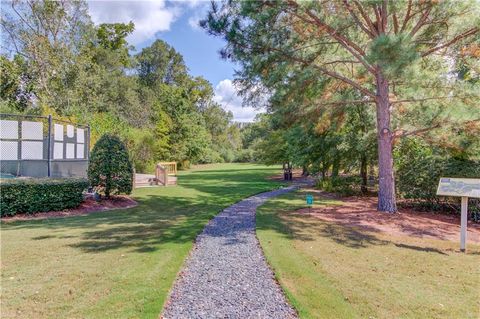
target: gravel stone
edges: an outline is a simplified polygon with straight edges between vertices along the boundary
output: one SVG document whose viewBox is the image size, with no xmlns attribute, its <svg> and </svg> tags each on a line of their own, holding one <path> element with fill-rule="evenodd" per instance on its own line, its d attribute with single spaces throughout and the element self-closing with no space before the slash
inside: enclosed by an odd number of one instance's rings
<svg viewBox="0 0 480 319">
<path fill-rule="evenodd" d="M 288 187 L 256 195 L 243 200 L 227 208 L 209 222 L 202 232 L 197 238 L 195 246 L 187 260 L 175 283 L 161 317 L 167 319 L 188 318 L 297 318 L 296 312 L 287 302 L 283 293 L 265 259 L 255 234 L 255 209 L 269 198 L 294 190 L 298 187 L 294 185 Z"/>
</svg>

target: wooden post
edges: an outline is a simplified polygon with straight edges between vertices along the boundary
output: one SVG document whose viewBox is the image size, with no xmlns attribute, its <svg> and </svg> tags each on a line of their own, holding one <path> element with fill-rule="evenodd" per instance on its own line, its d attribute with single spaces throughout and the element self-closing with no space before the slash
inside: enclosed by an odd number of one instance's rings
<svg viewBox="0 0 480 319">
<path fill-rule="evenodd" d="M 460 250 L 464 253 L 466 249 L 467 229 L 467 225 L 468 213 L 467 215 L 468 209 L 468 197 L 463 196 L 462 198 L 461 196 L 461 227 L 460 246 Z"/>
</svg>

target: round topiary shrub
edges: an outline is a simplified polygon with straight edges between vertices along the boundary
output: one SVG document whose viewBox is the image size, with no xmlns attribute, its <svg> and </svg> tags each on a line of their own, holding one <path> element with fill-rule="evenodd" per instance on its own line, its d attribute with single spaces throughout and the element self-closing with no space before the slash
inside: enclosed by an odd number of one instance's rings
<svg viewBox="0 0 480 319">
<path fill-rule="evenodd" d="M 112 195 L 121 193 L 130 194 L 132 190 L 133 176 L 133 169 L 128 154 L 127 150 L 123 142 L 116 136 L 105 134 L 96 143 L 91 153 L 88 171 L 88 179 L 97 192 L 103 193 L 107 199 Z"/>
</svg>

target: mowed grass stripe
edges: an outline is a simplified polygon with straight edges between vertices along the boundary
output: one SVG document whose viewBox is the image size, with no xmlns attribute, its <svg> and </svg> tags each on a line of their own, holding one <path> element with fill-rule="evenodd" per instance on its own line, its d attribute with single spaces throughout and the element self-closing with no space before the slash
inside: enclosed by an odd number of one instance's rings
<svg viewBox="0 0 480 319">
<path fill-rule="evenodd" d="M 86 216 L 2 224 L 2 318 L 157 318 L 175 278 L 197 235 L 208 221 L 224 208 L 248 196 L 278 187 L 278 183 L 265 178 L 279 172 L 277 168 L 246 164 L 217 164 L 181 173 L 178 187 L 137 189 L 133 197 L 140 203 L 136 208 L 91 214 Z"/>
<path fill-rule="evenodd" d="M 355 318 L 355 311 L 345 299 L 341 292 L 334 286 L 324 272 L 320 270 L 321 266 L 297 250 L 294 243 L 295 235 L 284 220 L 280 218 L 281 214 L 287 212 L 306 207 L 305 200 L 296 194 L 287 194 L 271 200 L 257 210 L 257 235 L 268 262 L 272 267 L 287 297 L 298 312 L 301 318 Z M 329 203 L 336 204 L 332 201 L 323 201 Z"/>
<path fill-rule="evenodd" d="M 305 207 L 305 193 L 300 191 L 272 199 L 257 210 L 257 235 L 267 258 L 292 303 L 298 310 L 301 318 L 478 318 L 480 306 L 478 291 L 480 284 L 480 270 L 478 266 L 479 245 L 469 244 L 469 254 L 458 253 L 458 242 L 392 235 L 385 233 L 373 233 L 357 228 L 338 225 L 311 216 L 294 213 L 297 209 Z M 334 205 L 340 203 L 316 197 L 315 205 Z"/>
</svg>

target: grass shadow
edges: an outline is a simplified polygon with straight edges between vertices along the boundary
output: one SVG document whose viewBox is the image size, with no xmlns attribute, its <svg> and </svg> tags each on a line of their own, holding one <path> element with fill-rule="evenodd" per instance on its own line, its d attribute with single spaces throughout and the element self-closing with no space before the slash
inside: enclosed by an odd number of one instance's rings
<svg viewBox="0 0 480 319">
<path fill-rule="evenodd" d="M 260 208 L 261 212 L 257 218 L 257 230 L 273 231 L 284 237 L 301 241 L 313 241 L 320 237 L 325 238 L 336 243 L 349 248 L 358 249 L 367 248 L 373 246 L 394 245 L 399 248 L 412 250 L 429 253 L 447 254 L 439 249 L 414 245 L 400 244 L 381 238 L 377 234 L 378 230 L 372 227 L 361 227 L 348 225 L 338 224 L 328 221 L 324 221 L 313 216 L 305 215 L 296 212 L 304 207 L 303 203 L 298 201 L 298 194 L 290 194 L 282 196 L 292 203 L 284 205 L 285 201 L 275 199 L 269 202 Z M 329 205 L 328 199 L 316 199 L 322 205 Z"/>
<path fill-rule="evenodd" d="M 278 170 L 274 168 L 270 169 L 248 166 L 237 169 L 230 168 L 201 171 L 181 172 L 180 186 L 161 188 L 149 188 L 136 190 L 134 196 L 140 205 L 129 209 L 93 213 L 83 216 L 12 222 L 2 225 L 3 230 L 10 231 L 25 229 L 46 229 L 49 234 L 31 238 L 35 240 L 43 240 L 79 237 L 76 241 L 67 245 L 86 253 L 98 253 L 128 247 L 134 252 L 149 253 L 156 251 L 161 244 L 192 242 L 203 229 L 206 223 L 223 209 L 248 196 L 276 188 L 280 184 L 264 179 Z M 79 236 L 73 236 L 69 234 L 71 229 L 80 232 Z"/>
</svg>

